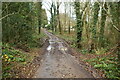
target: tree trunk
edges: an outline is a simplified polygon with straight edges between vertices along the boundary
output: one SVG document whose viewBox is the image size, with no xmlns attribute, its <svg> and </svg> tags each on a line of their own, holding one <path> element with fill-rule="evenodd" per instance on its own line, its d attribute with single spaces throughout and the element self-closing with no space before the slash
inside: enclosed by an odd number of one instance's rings
<svg viewBox="0 0 120 80">
<path fill-rule="evenodd" d="M 41 19 L 42 21 L 41 17 L 42 5 L 42 3 L 40 2 L 37 3 L 38 16 L 38 22 L 39 26 L 38 27 L 38 32 L 40 35 L 41 31 L 41 24 L 42 26 Z"/>
<path fill-rule="evenodd" d="M 70 18 L 69 20 L 69 25 L 68 32 L 70 35 L 70 27 L 71 29 L 70 25 L 71 27 L 70 22 Z"/>
<path fill-rule="evenodd" d="M 80 10 L 80 2 L 75 2 L 75 10 L 77 22 L 76 28 L 77 26 L 77 47 L 80 48 L 82 47 L 81 42 L 80 44 L 82 37 L 83 25 L 82 16 L 84 11 L 87 6 L 87 3 L 86 3 L 84 8 L 83 9 L 81 13 Z"/>
<path fill-rule="evenodd" d="M 97 38 L 96 33 L 96 24 L 98 20 L 98 16 L 100 8 L 98 2 L 95 2 L 94 5 L 94 10 L 93 8 L 94 13 L 93 17 L 93 21 L 91 29 L 92 35 L 92 39 L 90 52 L 92 52 L 96 47 Z"/>
<path fill-rule="evenodd" d="M 104 30 L 106 18 L 107 12 L 103 9 L 105 8 L 107 11 L 107 6 L 106 1 L 103 8 L 102 6 L 102 10 L 101 17 L 101 22 L 100 35 L 99 39 L 100 47 L 104 47 L 105 46 L 104 43 L 105 43 L 104 38 Z"/>
<path fill-rule="evenodd" d="M 57 13 L 58 23 L 59 33 L 62 34 L 62 30 L 60 21 L 59 8 L 60 5 L 58 1 L 57 3 Z"/>
<path fill-rule="evenodd" d="M 54 4 L 53 6 L 53 1 L 50 9 L 51 15 L 51 24 L 52 32 L 54 32 L 54 24 L 53 26 L 54 22 L 54 18 L 53 9 Z"/>
</svg>

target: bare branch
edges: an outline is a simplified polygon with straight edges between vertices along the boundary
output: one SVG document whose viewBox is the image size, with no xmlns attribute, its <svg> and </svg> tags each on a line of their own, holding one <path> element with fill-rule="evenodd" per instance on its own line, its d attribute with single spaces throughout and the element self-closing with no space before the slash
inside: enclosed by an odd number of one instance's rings
<svg viewBox="0 0 120 80">
<path fill-rule="evenodd" d="M 49 10 L 47 11 L 52 12 L 48 9 L 47 9 L 48 8 L 44 5 L 46 8 L 46 10 Z"/>
<path fill-rule="evenodd" d="M 15 13 L 15 12 L 8 14 L 1 18 L 0 19 L 1 20 L 7 17 L 12 15 L 17 14 L 19 13 L 22 7 L 20 6 L 19 10 L 17 10 L 19 11 Z M 29 11 L 28 15 L 30 13 Z"/>
<path fill-rule="evenodd" d="M 114 24 L 114 23 L 111 18 L 113 16 L 109 13 L 108 12 L 104 7 L 104 5 L 103 5 L 99 2 L 98 2 L 101 7 L 103 7 L 103 8 L 106 12 L 106 13 L 110 18 L 110 20 L 114 28 L 119 32 L 120 32 L 120 29 L 115 25 Z"/>
<path fill-rule="evenodd" d="M 18 14 L 16 13 L 10 13 L 12 14 L 7 14 L 7 15 L 1 18 L 0 19 L 1 20 L 11 15 Z"/>
<path fill-rule="evenodd" d="M 111 18 L 110 19 L 110 20 L 114 28 L 119 32 L 120 32 L 120 30 L 117 26 L 116 28 L 116 24 L 115 26 Z"/>
<path fill-rule="evenodd" d="M 6 7 L 10 5 L 10 2 L 7 6 L 7 3 L 6 6 L 4 10 L 2 10 L 2 13 L 8 8 Z"/>
<path fill-rule="evenodd" d="M 51 3 L 49 2 L 50 3 L 44 2 L 45 3 L 50 7 L 51 7 Z"/>
</svg>

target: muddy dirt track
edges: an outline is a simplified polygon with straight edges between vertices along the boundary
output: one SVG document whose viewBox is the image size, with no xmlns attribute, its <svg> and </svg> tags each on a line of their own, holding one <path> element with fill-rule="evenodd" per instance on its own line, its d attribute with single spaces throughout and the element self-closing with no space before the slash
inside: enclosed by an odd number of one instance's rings
<svg viewBox="0 0 120 80">
<path fill-rule="evenodd" d="M 70 49 L 71 48 L 69 48 L 65 46 L 65 42 L 49 32 L 48 33 L 45 29 L 44 31 L 49 38 L 49 46 L 47 47 L 43 57 L 41 61 L 41 65 L 38 69 L 33 77 L 34 78 L 93 78 L 93 77 L 89 72 L 85 70 L 83 66 L 80 64 L 79 63 L 74 56 L 73 56 L 69 53 L 72 53 Z"/>
</svg>

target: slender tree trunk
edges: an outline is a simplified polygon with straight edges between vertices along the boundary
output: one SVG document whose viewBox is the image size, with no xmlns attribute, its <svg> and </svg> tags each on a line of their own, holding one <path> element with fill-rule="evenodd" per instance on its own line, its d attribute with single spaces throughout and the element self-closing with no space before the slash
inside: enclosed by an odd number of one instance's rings
<svg viewBox="0 0 120 80">
<path fill-rule="evenodd" d="M 53 1 L 50 9 L 51 15 L 51 24 L 52 32 L 54 32 L 54 19 L 53 6 L 54 6 Z"/>
<path fill-rule="evenodd" d="M 64 2 L 65 6 L 65 21 L 64 26 L 65 24 L 64 28 L 64 32 L 65 32 L 66 26 L 66 14 L 67 16 L 66 9 L 66 4 Z"/>
<path fill-rule="evenodd" d="M 57 19 L 56 14 L 56 7 L 54 3 L 54 24 L 53 24 L 55 32 L 57 32 L 57 22 L 56 17 Z"/>
<path fill-rule="evenodd" d="M 7 25 L 9 28 L 9 19 L 8 18 L 10 17 L 7 17 Z M 10 36 L 8 34 L 6 38 L 8 39 L 6 39 L 7 41 L 8 42 L 9 42 L 9 38 Z M 7 7 L 7 14 L 9 14 L 8 4 Z M 9 30 L 8 29 L 8 31 L 9 31 Z"/>
<path fill-rule="evenodd" d="M 104 42 L 105 44 L 104 37 L 104 30 L 106 18 L 107 12 L 103 9 L 105 8 L 107 11 L 107 5 L 105 1 L 104 7 L 103 7 L 102 7 L 101 20 L 101 24 L 100 33 L 99 42 L 101 47 L 104 47 Z"/>
<path fill-rule="evenodd" d="M 70 35 L 70 25 L 71 27 L 70 22 L 70 18 L 69 20 L 69 25 L 68 32 Z"/>
<path fill-rule="evenodd" d="M 39 1 L 37 4 L 38 12 L 39 10 L 38 15 L 38 25 L 39 23 L 38 29 L 39 35 L 41 32 L 41 25 L 42 27 L 41 19 L 42 21 L 41 17 L 42 5 L 41 1 L 40 3 Z"/>
<path fill-rule="evenodd" d="M 39 35 L 41 32 L 41 21 L 39 21 Z"/>
<path fill-rule="evenodd" d="M 96 47 L 96 43 L 97 39 L 96 32 L 97 27 L 96 29 L 96 24 L 98 21 L 98 16 L 100 8 L 98 2 L 95 2 L 94 5 L 94 10 L 93 8 L 94 13 L 93 18 L 92 28 L 90 29 L 92 29 L 91 33 L 92 31 L 92 37 L 91 46 L 90 49 L 91 47 L 90 52 L 92 52 Z"/>
<path fill-rule="evenodd" d="M 59 7 L 60 5 L 58 1 L 57 3 L 57 13 L 58 23 L 59 33 L 62 34 L 62 29 L 61 31 L 62 27 L 61 29 L 60 17 L 59 12 Z"/>
<path fill-rule="evenodd" d="M 69 23 L 68 33 L 70 34 L 71 24 L 70 25 L 71 21 L 71 4 L 70 7 L 70 12 Z"/>
</svg>

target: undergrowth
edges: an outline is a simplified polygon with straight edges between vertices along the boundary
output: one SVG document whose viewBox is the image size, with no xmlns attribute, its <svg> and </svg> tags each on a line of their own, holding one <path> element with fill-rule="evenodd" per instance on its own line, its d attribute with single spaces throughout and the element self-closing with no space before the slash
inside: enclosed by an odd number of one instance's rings
<svg viewBox="0 0 120 80">
<path fill-rule="evenodd" d="M 95 50 L 91 53 L 89 53 L 89 50 L 87 49 L 82 48 L 84 49 L 78 49 L 77 50 L 76 45 L 75 41 L 76 43 L 75 39 L 76 40 L 75 36 L 70 36 L 69 34 L 65 34 L 59 35 L 61 34 L 56 33 L 57 35 L 63 39 L 64 39 L 68 42 L 69 42 L 71 47 L 76 49 L 79 53 L 81 53 L 86 56 L 86 54 L 90 54 L 94 55 L 98 56 L 98 57 L 90 59 L 86 59 L 85 61 L 89 63 L 95 68 L 103 71 L 105 75 L 106 78 L 111 78 L 120 79 L 119 72 L 120 74 L 120 68 L 117 66 L 120 65 L 119 63 L 118 65 L 118 58 L 116 53 L 112 53 L 111 55 L 103 56 L 104 57 L 99 57 L 99 55 L 104 55 L 106 53 L 110 52 L 109 49 L 111 48 L 100 48 Z"/>
<path fill-rule="evenodd" d="M 13 69 L 19 64 L 26 64 L 26 59 L 28 55 L 29 54 L 24 53 L 19 50 L 12 47 L 8 44 L 7 43 L 3 43 L 2 46 L 2 70 L 3 74 L 2 72 L 3 79 L 5 76 L 5 78 L 14 76 L 10 74 L 12 74 L 11 71 L 12 73 L 12 69 Z"/>
<path fill-rule="evenodd" d="M 47 36 L 43 33 L 45 32 L 41 32 L 40 36 L 39 34 L 37 34 L 33 36 L 33 40 L 30 40 L 32 41 L 26 44 L 28 45 L 18 45 L 21 47 L 16 46 L 19 44 L 7 43 L 1 43 L 2 47 L 2 57 L 1 55 L 2 59 L 2 76 L 3 78 L 7 78 L 16 77 L 17 75 L 15 72 L 14 74 L 15 70 L 18 71 L 17 72 L 21 70 L 18 70 L 17 69 L 17 68 L 20 69 L 19 68 L 24 66 L 29 62 L 33 62 L 30 60 L 33 60 L 34 56 L 33 52 L 32 54 L 31 51 L 32 50 L 35 48 L 39 48 L 42 47 L 43 42 L 42 41 L 43 37 L 45 37 Z"/>
<path fill-rule="evenodd" d="M 87 60 L 84 61 L 86 61 L 90 63 L 90 64 L 96 68 L 101 70 L 105 73 L 105 77 L 110 78 L 115 78 L 120 79 L 119 76 L 120 70 L 118 66 L 118 60 L 117 56 L 109 55 L 110 56 L 99 57 Z"/>
</svg>

